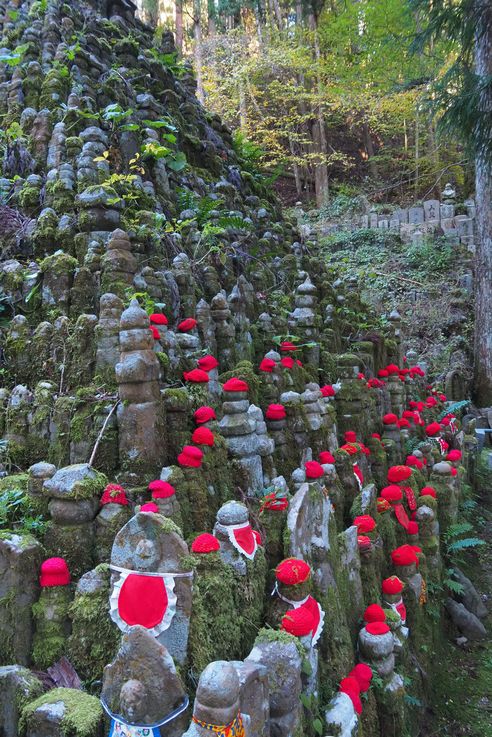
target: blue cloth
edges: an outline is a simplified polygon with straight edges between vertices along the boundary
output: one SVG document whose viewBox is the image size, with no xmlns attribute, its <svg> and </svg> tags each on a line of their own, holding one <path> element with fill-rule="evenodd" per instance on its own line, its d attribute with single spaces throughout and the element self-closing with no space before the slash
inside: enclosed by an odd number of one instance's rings
<svg viewBox="0 0 492 737">
<path fill-rule="evenodd" d="M 109 737 L 161 737 L 159 727 L 150 727 L 129 725 L 119 720 L 112 719 L 110 728 Z"/>
</svg>

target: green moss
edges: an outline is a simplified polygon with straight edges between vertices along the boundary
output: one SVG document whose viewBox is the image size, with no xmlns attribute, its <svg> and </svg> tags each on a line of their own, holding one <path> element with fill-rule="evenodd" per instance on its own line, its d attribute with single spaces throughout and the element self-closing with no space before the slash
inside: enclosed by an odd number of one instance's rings
<svg viewBox="0 0 492 737">
<path fill-rule="evenodd" d="M 0 493 L 7 491 L 11 491 L 17 489 L 27 492 L 27 486 L 29 478 L 29 473 L 16 473 L 18 474 L 13 474 L 0 479 Z"/>
<path fill-rule="evenodd" d="M 264 627 L 260 629 L 255 640 L 255 644 L 270 643 L 277 642 L 283 644 L 294 644 L 301 657 L 304 658 L 305 654 L 304 649 L 298 638 L 282 630 L 276 630 Z"/>
<path fill-rule="evenodd" d="M 71 492 L 63 498 L 76 500 L 85 499 L 91 499 L 95 497 L 99 497 L 107 484 L 108 484 L 108 480 L 105 475 L 93 469 L 94 476 L 87 476 L 73 485 Z"/>
<path fill-rule="evenodd" d="M 56 688 L 43 695 L 31 702 L 23 709 L 19 725 L 21 734 L 25 735 L 29 728 L 35 724 L 34 717 L 35 710 L 47 704 L 53 704 L 60 701 L 64 703 L 66 710 L 61 722 L 63 737 L 97 737 L 102 724 L 103 712 L 99 699 L 89 695 L 79 690 L 66 688 Z"/>
<path fill-rule="evenodd" d="M 33 649 L 32 654 L 34 662 L 38 668 L 44 670 L 55 663 L 65 651 L 67 634 L 68 612 L 70 601 L 70 590 L 66 587 L 52 587 L 54 588 L 43 589 L 39 600 L 32 608 L 33 616 L 36 623 L 36 629 L 33 641 Z"/>
<path fill-rule="evenodd" d="M 261 381 L 254 368 L 252 362 L 244 360 L 246 361 L 241 361 L 230 371 L 224 373 L 219 376 L 220 383 L 224 383 L 230 379 L 235 377 L 247 382 L 249 387 L 248 398 L 251 403 L 258 405 L 260 400 L 259 396 L 261 385 Z"/>
<path fill-rule="evenodd" d="M 78 261 L 72 256 L 66 253 L 58 252 L 59 253 L 52 254 L 43 259 L 38 265 L 43 273 L 49 272 L 50 275 L 59 276 L 64 274 L 71 273 L 78 267 Z"/>
</svg>

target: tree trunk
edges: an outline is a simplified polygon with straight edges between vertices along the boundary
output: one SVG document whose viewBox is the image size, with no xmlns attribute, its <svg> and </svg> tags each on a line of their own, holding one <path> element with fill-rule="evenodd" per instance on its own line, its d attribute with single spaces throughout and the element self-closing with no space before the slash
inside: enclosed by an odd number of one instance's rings
<svg viewBox="0 0 492 737">
<path fill-rule="evenodd" d="M 175 42 L 177 51 L 181 57 L 183 53 L 183 0 L 175 0 Z"/>
<path fill-rule="evenodd" d="M 362 129 L 364 141 L 364 146 L 366 150 L 370 175 L 374 179 L 378 179 L 378 168 L 376 163 L 373 158 L 375 156 L 375 152 L 373 142 L 370 133 L 369 125 L 365 119 L 362 125 Z"/>
<path fill-rule="evenodd" d="M 492 405 L 492 163 L 484 147 L 476 153 L 476 205 L 478 238 L 475 265 L 475 395 L 477 404 L 482 407 Z M 481 17 L 476 30 L 475 55 L 476 73 L 481 79 L 492 76 L 492 7 L 482 10 Z M 492 91 L 490 84 L 482 93 L 480 103 L 481 112 L 492 117 Z M 483 0 L 476 0 L 480 4 L 483 9 Z"/>
<path fill-rule="evenodd" d="M 201 17 L 201 4 L 200 0 L 194 0 L 193 5 L 193 24 L 194 46 L 194 53 L 195 69 L 197 88 L 197 99 L 204 105 L 204 94 L 202 72 L 202 40 Z"/>
<path fill-rule="evenodd" d="M 316 123 L 312 126 L 312 137 L 316 152 L 319 153 L 319 159 L 315 164 L 315 186 L 317 207 L 321 207 L 327 203 L 329 198 L 328 175 L 328 169 L 325 158 L 328 153 L 328 145 L 324 117 L 321 105 L 323 98 L 322 82 L 319 73 L 321 56 L 318 36 L 317 21 L 314 15 L 310 15 L 309 20 L 310 27 L 314 32 L 314 50 L 318 73 L 317 74 L 316 83 L 318 98 L 316 115 L 317 119 Z"/>
<path fill-rule="evenodd" d="M 240 129 L 242 134 L 246 136 L 247 128 L 247 107 L 245 89 L 244 82 L 241 78 L 238 83 L 239 104 L 240 122 Z"/>
</svg>

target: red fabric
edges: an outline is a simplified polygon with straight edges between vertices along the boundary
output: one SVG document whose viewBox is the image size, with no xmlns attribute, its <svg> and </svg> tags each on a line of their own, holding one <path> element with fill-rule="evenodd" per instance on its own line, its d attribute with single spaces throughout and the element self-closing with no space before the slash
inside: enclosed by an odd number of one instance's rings
<svg viewBox="0 0 492 737">
<path fill-rule="evenodd" d="M 371 437 L 376 439 L 381 440 L 381 437 L 379 433 L 373 433 L 372 432 Z"/>
<path fill-rule="evenodd" d="M 408 506 L 411 512 L 417 510 L 417 504 L 414 491 L 411 487 L 406 486 L 402 488 L 405 494 Z"/>
<path fill-rule="evenodd" d="M 357 445 L 353 443 L 346 443 L 341 446 L 340 445 L 340 450 L 344 451 L 350 455 L 355 455 L 357 454 L 359 449 Z"/>
<path fill-rule="evenodd" d="M 346 431 L 344 434 L 344 439 L 346 443 L 356 443 L 357 441 L 357 436 L 355 431 Z"/>
<path fill-rule="evenodd" d="M 373 635 L 383 635 L 390 631 L 389 626 L 384 622 L 373 622 L 367 624 L 365 628 L 367 632 Z"/>
<path fill-rule="evenodd" d="M 215 410 L 212 407 L 204 406 L 197 409 L 194 413 L 194 419 L 196 424 L 202 424 L 216 418 Z"/>
<path fill-rule="evenodd" d="M 177 328 L 179 332 L 188 332 L 195 328 L 197 324 L 197 323 L 196 319 L 192 318 L 186 318 L 178 324 Z"/>
<path fill-rule="evenodd" d="M 400 566 L 407 566 L 413 564 L 418 564 L 418 559 L 416 553 L 410 545 L 403 545 L 391 551 L 391 556 L 393 564 Z"/>
<path fill-rule="evenodd" d="M 453 477 L 457 476 L 457 474 L 458 472 L 456 468 L 452 468 L 451 470 L 451 474 Z"/>
<path fill-rule="evenodd" d="M 280 404 L 270 404 L 266 411 L 265 415 L 267 419 L 272 420 L 278 420 L 285 419 L 286 415 L 286 411 L 284 406 Z"/>
<path fill-rule="evenodd" d="M 140 510 L 141 512 L 152 513 L 159 513 L 159 509 L 157 505 L 153 502 L 148 502 L 142 505 L 141 504 Z"/>
<path fill-rule="evenodd" d="M 291 357 L 287 356 L 282 358 L 280 362 L 283 368 L 292 369 L 295 364 L 294 359 Z"/>
<path fill-rule="evenodd" d="M 386 369 L 389 375 L 392 375 L 399 374 L 400 370 L 398 366 L 395 364 L 390 364 L 386 366 Z"/>
<path fill-rule="evenodd" d="M 220 549 L 220 544 L 218 539 L 213 535 L 208 533 L 204 533 L 196 537 L 192 543 L 191 548 L 192 552 L 197 553 L 203 554 L 216 551 Z"/>
<path fill-rule="evenodd" d="M 362 714 L 362 703 L 360 699 L 360 692 L 361 688 L 358 679 L 352 676 L 349 676 L 341 680 L 340 684 L 339 691 L 347 695 L 351 700 L 357 714 Z"/>
<path fill-rule="evenodd" d="M 287 509 L 289 505 L 289 500 L 285 497 L 277 497 L 274 491 L 264 497 L 263 501 L 260 507 L 260 513 L 267 509 L 273 511 L 283 511 Z"/>
<path fill-rule="evenodd" d="M 462 455 L 461 451 L 457 450 L 452 450 L 446 455 L 445 460 L 453 462 L 456 462 L 462 459 Z"/>
<path fill-rule="evenodd" d="M 406 530 L 407 530 L 409 522 L 408 516 L 404 508 L 401 504 L 397 504 L 393 506 L 396 517 L 400 525 Z"/>
<path fill-rule="evenodd" d="M 306 636 L 312 632 L 315 624 L 312 614 L 307 608 L 301 606 L 295 609 L 288 610 L 283 616 L 281 624 L 281 629 L 295 636 L 299 637 Z"/>
<path fill-rule="evenodd" d="M 410 467 L 414 467 L 420 470 L 423 468 L 424 462 L 414 455 L 409 455 L 406 459 L 405 464 Z"/>
<path fill-rule="evenodd" d="M 406 428 L 410 427 L 410 423 L 408 419 L 404 418 L 402 418 L 397 421 L 397 424 L 400 429 L 402 428 Z"/>
<path fill-rule="evenodd" d="M 202 445 L 212 447 L 214 444 L 214 435 L 210 429 L 205 427 L 199 427 L 195 429 L 192 435 L 192 442 L 198 445 Z"/>
<path fill-rule="evenodd" d="M 402 481 L 407 480 L 412 474 L 412 469 L 407 466 L 403 465 L 397 465 L 389 468 L 387 478 L 392 483 L 398 483 Z"/>
<path fill-rule="evenodd" d="M 419 532 L 419 526 L 417 522 L 415 521 L 409 521 L 407 528 L 407 533 L 410 535 L 417 535 Z"/>
<path fill-rule="evenodd" d="M 399 603 L 401 604 L 396 605 L 396 610 L 400 616 L 404 624 L 406 620 L 406 608 L 403 602 Z"/>
<path fill-rule="evenodd" d="M 303 365 L 303 364 L 299 359 L 295 359 L 295 363 L 300 367 L 304 366 Z"/>
<path fill-rule="evenodd" d="M 428 425 L 425 429 L 427 436 L 432 437 L 436 436 L 441 431 L 441 427 L 439 423 L 437 422 L 433 422 Z"/>
<path fill-rule="evenodd" d="M 198 448 L 194 446 L 187 445 L 183 447 L 182 453 L 178 455 L 177 460 L 180 465 L 186 467 L 200 467 L 202 460 L 203 456 L 203 452 Z"/>
<path fill-rule="evenodd" d="M 41 565 L 40 577 L 39 582 L 41 587 L 51 587 L 68 585 L 71 579 L 67 563 L 62 557 L 54 557 L 45 560 Z"/>
<path fill-rule="evenodd" d="M 256 547 L 256 539 L 253 531 L 250 525 L 246 527 L 233 530 L 233 534 L 236 541 L 238 545 L 246 554 L 251 555 L 254 551 Z"/>
<path fill-rule="evenodd" d="M 219 363 L 215 357 L 211 355 L 207 355 L 200 358 L 197 363 L 199 368 L 207 372 L 212 370 L 217 367 L 218 367 Z"/>
<path fill-rule="evenodd" d="M 434 488 L 429 486 L 428 486 L 421 488 L 420 495 L 423 496 L 427 495 L 433 497 L 431 498 L 436 498 L 436 492 Z"/>
<path fill-rule="evenodd" d="M 403 589 L 404 585 L 403 583 L 397 576 L 393 575 L 383 580 L 382 585 L 382 589 L 383 593 L 393 595 L 400 593 Z"/>
<path fill-rule="evenodd" d="M 378 372 L 378 376 L 381 378 L 387 378 L 389 375 L 388 371 L 385 369 L 380 369 Z"/>
<path fill-rule="evenodd" d="M 154 577 L 131 573 L 126 578 L 122 586 L 118 600 L 118 611 L 121 618 L 128 626 L 139 625 L 151 630 L 162 621 L 168 606 L 168 597 L 164 580 L 160 577 Z"/>
<path fill-rule="evenodd" d="M 156 325 L 167 325 L 168 321 L 167 317 L 163 314 L 159 313 L 152 313 L 149 317 L 150 322 Z"/>
<path fill-rule="evenodd" d="M 262 544 L 262 538 L 260 532 L 256 530 L 253 530 L 253 534 L 256 540 L 257 545 L 261 546 Z"/>
<path fill-rule="evenodd" d="M 316 461 L 307 461 L 305 464 L 305 471 L 307 479 L 315 479 L 320 477 L 324 475 L 324 470 L 321 465 L 321 464 Z"/>
<path fill-rule="evenodd" d="M 150 328 L 154 340 L 160 340 L 161 336 L 159 331 L 155 326 L 151 325 Z"/>
<path fill-rule="evenodd" d="M 305 582 L 311 576 L 311 569 L 308 563 L 300 559 L 292 558 L 288 558 L 280 562 L 275 570 L 275 574 L 278 581 L 286 585 L 294 585 Z"/>
<path fill-rule="evenodd" d="M 117 484 L 108 484 L 105 488 L 102 496 L 100 502 L 101 506 L 112 503 L 127 506 L 129 503 L 124 490 L 123 487 Z"/>
<path fill-rule="evenodd" d="M 385 499 L 381 497 L 377 497 L 377 509 L 378 513 L 383 513 L 391 509 L 391 505 L 390 502 Z"/>
<path fill-rule="evenodd" d="M 240 379 L 235 377 L 233 377 L 224 383 L 222 387 L 223 391 L 228 392 L 245 392 L 249 391 L 249 386 L 246 381 Z"/>
<path fill-rule="evenodd" d="M 167 482 L 159 480 L 155 480 L 149 483 L 148 488 L 151 492 L 153 498 L 169 498 L 176 493 L 175 487 Z"/>
<path fill-rule="evenodd" d="M 398 418 L 396 414 L 390 413 L 383 415 L 383 424 L 388 425 L 392 424 L 396 424 L 398 422 Z"/>
<path fill-rule="evenodd" d="M 382 622 L 386 621 L 386 616 L 384 611 L 380 605 L 374 604 L 370 604 L 366 609 L 363 615 L 363 619 L 368 623 L 373 622 Z"/>
<path fill-rule="evenodd" d="M 369 537 L 364 535 L 358 535 L 357 538 L 358 546 L 359 550 L 363 551 L 367 551 L 371 549 L 372 547 L 372 543 Z"/>
<path fill-rule="evenodd" d="M 273 359 L 267 358 L 263 358 L 259 365 L 259 370 L 264 372 L 271 373 L 272 373 L 275 367 L 276 367 L 276 363 Z"/>
<path fill-rule="evenodd" d="M 336 393 L 332 385 L 325 385 L 320 388 L 321 393 L 323 397 L 330 397 L 335 396 Z"/>
<path fill-rule="evenodd" d="M 299 350 L 299 347 L 294 344 L 290 341 L 283 341 L 280 345 L 280 350 L 283 352 L 288 352 L 295 351 Z"/>
<path fill-rule="evenodd" d="M 185 380 L 194 383 L 205 383 L 209 382 L 209 377 L 207 373 L 201 369 L 197 368 L 185 373 L 184 371 L 183 376 Z"/>
<path fill-rule="evenodd" d="M 333 455 L 328 451 L 322 451 L 319 455 L 319 462 L 322 464 L 333 464 L 335 463 L 335 459 Z"/>
<path fill-rule="evenodd" d="M 358 527 L 358 532 L 362 534 L 368 533 L 374 530 L 376 526 L 375 520 L 369 515 L 360 515 L 353 520 L 353 524 Z"/>
<path fill-rule="evenodd" d="M 315 636 L 320 625 L 321 618 L 320 609 L 317 601 L 310 595 L 307 600 L 300 608 L 305 609 L 310 612 L 313 621 L 312 634 L 313 638 Z"/>
<path fill-rule="evenodd" d="M 364 663 L 359 663 L 349 672 L 349 677 L 354 677 L 358 682 L 360 686 L 360 691 L 365 692 L 369 689 L 373 675 L 372 669 Z"/>
</svg>

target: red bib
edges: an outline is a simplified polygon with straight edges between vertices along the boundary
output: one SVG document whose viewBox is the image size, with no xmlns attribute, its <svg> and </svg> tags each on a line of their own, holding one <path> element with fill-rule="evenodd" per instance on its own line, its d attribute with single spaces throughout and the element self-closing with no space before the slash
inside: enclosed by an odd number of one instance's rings
<svg viewBox="0 0 492 737">
<path fill-rule="evenodd" d="M 174 578 L 171 574 L 153 575 L 147 575 L 141 572 L 134 572 L 129 570 L 120 572 L 119 578 L 114 585 L 110 598 L 110 615 L 113 620 L 123 632 L 133 625 L 141 625 L 157 636 L 169 627 L 175 613 L 177 597 L 174 592 Z"/>
<path fill-rule="evenodd" d="M 400 524 L 405 530 L 408 528 L 409 520 L 408 516 L 404 508 L 401 504 L 396 504 L 393 508 L 397 519 Z"/>
<path fill-rule="evenodd" d="M 227 528 L 230 541 L 237 551 L 252 561 L 254 557 L 258 546 L 256 538 L 249 522 L 239 525 L 232 525 Z"/>
<path fill-rule="evenodd" d="M 404 487 L 403 490 L 406 496 L 407 501 L 410 511 L 414 511 L 417 509 L 417 505 L 415 495 L 413 489 L 410 487 Z"/>
</svg>

